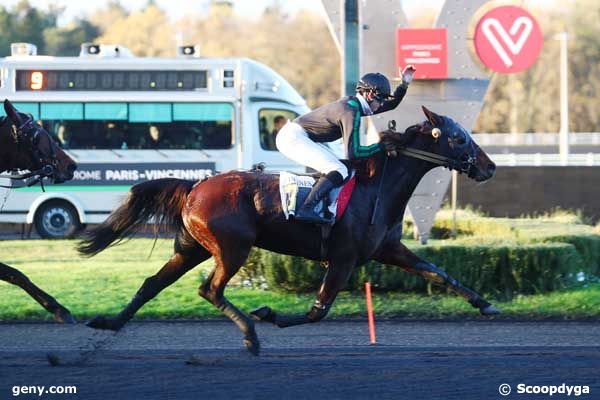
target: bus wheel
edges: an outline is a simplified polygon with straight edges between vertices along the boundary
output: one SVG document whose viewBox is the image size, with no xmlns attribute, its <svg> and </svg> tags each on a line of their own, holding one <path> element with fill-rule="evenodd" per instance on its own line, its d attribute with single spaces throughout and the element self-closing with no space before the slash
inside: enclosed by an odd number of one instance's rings
<svg viewBox="0 0 600 400">
<path fill-rule="evenodd" d="M 71 238 L 80 230 L 81 226 L 77 212 L 71 204 L 62 200 L 51 200 L 41 205 L 35 214 L 34 221 L 38 233 L 42 238 L 51 239 L 60 239 Z"/>
</svg>

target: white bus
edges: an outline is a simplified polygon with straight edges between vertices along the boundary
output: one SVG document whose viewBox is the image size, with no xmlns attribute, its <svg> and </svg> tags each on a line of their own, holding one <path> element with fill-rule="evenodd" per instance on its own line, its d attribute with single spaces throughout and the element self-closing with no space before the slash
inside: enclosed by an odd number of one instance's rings
<svg viewBox="0 0 600 400">
<path fill-rule="evenodd" d="M 169 177 L 197 180 L 220 171 L 251 168 L 255 163 L 264 162 L 269 170 L 303 170 L 275 150 L 274 142 L 274 120 L 290 119 L 309 110 L 305 101 L 287 81 L 267 66 L 245 58 L 212 59 L 195 56 L 193 47 L 180 48 L 178 58 L 135 58 L 125 47 L 83 44 L 80 57 L 36 56 L 35 45 L 13 43 L 11 56 L 0 60 L 0 99 L 9 98 L 19 110 L 29 113 L 61 142 L 62 146 L 79 165 L 73 180 L 57 186 L 47 185 L 44 193 L 39 186 L 11 190 L 0 213 L 0 222 L 34 224 L 41 237 L 58 238 L 73 236 L 84 224 L 102 222 L 132 185 L 144 180 Z M 0 201 L 7 194 L 0 191 Z"/>
</svg>

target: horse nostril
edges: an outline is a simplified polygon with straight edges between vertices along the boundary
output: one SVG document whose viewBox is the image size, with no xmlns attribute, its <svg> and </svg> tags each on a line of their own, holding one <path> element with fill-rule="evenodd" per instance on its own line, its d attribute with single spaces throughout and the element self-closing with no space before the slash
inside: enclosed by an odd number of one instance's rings
<svg viewBox="0 0 600 400">
<path fill-rule="evenodd" d="M 67 169 L 68 172 L 72 173 L 77 169 L 77 165 L 73 163 L 74 164 L 69 164 L 66 169 Z"/>
<path fill-rule="evenodd" d="M 496 165 L 492 163 L 491 163 L 489 164 L 488 165 L 487 170 L 490 175 L 493 175 L 495 171 L 496 167 Z"/>
</svg>

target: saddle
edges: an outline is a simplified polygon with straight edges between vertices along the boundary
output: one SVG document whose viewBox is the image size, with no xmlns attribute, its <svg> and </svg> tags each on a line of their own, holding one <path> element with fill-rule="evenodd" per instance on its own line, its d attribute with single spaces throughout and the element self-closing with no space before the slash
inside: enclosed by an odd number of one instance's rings
<svg viewBox="0 0 600 400">
<path fill-rule="evenodd" d="M 286 219 L 294 216 L 296 211 L 304 202 L 317 180 L 314 175 L 298 174 L 284 171 L 280 173 L 280 193 L 283 213 Z M 330 220 L 332 225 L 340 219 L 346 209 L 356 182 L 354 170 L 343 184 L 343 185 L 330 191 L 329 196 L 319 203 L 315 211 L 325 219 Z"/>
</svg>

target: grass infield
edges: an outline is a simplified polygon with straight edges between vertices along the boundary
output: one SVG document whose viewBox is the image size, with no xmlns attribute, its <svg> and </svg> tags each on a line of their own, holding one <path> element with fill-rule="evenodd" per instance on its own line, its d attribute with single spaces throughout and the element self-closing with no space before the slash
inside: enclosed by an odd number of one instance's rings
<svg viewBox="0 0 600 400">
<path fill-rule="evenodd" d="M 77 319 L 86 319 L 97 314 L 115 314 L 126 304 L 146 278 L 156 272 L 169 257 L 172 251 L 172 239 L 159 239 L 151 256 L 153 240 L 140 238 L 107 250 L 93 258 L 81 258 L 74 249 L 75 241 L 51 241 L 37 240 L 0 242 L 1 261 L 21 270 L 34 282 L 70 309 Z M 518 296 L 509 302 L 495 302 L 504 313 L 496 318 L 532 319 L 591 319 L 600 317 L 600 283 L 588 283 L 577 287 L 542 295 Z M 394 293 L 380 294 L 375 291 L 373 300 L 376 316 L 427 319 L 477 318 L 478 314 L 469 304 L 452 294 L 439 294 L 428 296 L 406 293 Z M 209 260 L 190 272 L 142 308 L 135 318 L 161 319 L 221 317 L 220 313 L 196 294 L 201 279 L 213 266 Z M 307 312 L 315 295 L 284 294 L 271 291 L 245 288 L 233 281 L 226 293 L 229 299 L 243 310 L 248 311 L 267 304 L 276 310 L 297 313 Z M 0 320 L 50 320 L 51 316 L 21 289 L 0 280 Z M 333 317 L 362 317 L 366 315 L 364 295 L 344 292 L 340 294 L 330 314 Z"/>
</svg>

